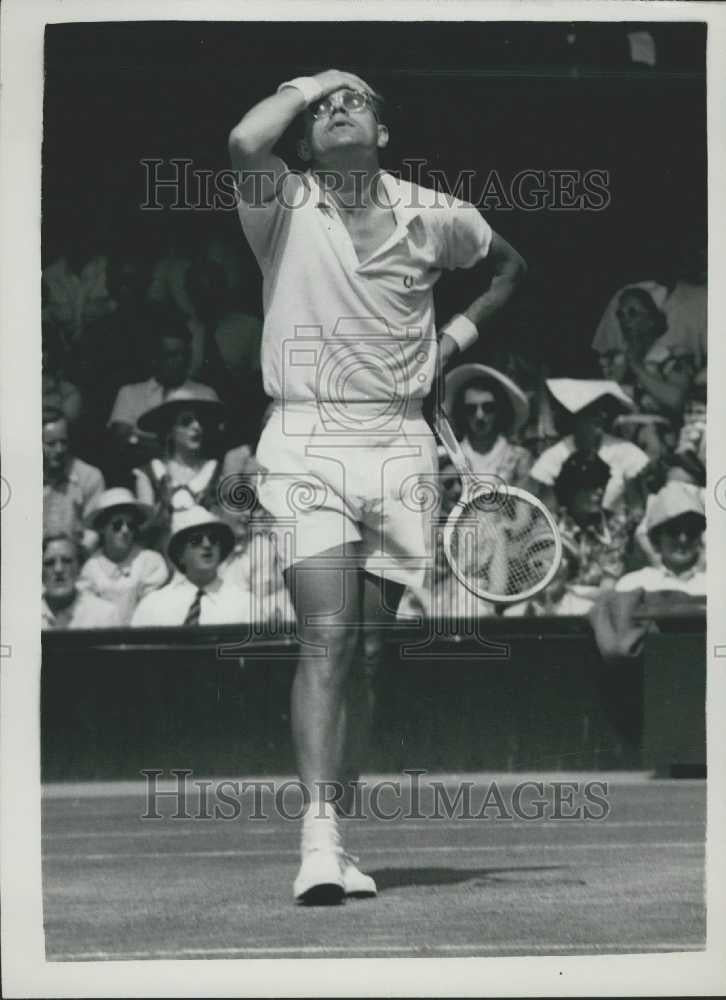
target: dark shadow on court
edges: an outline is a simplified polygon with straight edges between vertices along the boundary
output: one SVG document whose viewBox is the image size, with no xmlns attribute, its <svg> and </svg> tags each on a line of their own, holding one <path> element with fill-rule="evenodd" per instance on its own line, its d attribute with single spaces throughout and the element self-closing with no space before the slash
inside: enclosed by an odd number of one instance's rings
<svg viewBox="0 0 726 1000">
<path fill-rule="evenodd" d="M 477 884 L 508 883 L 525 884 L 572 884 L 585 885 L 585 880 L 574 875 L 567 866 L 519 866 L 515 867 L 485 868 L 470 869 L 437 867 L 405 868 L 385 868 L 369 872 L 376 881 L 379 892 L 405 887 L 460 884 L 470 882 Z"/>
</svg>

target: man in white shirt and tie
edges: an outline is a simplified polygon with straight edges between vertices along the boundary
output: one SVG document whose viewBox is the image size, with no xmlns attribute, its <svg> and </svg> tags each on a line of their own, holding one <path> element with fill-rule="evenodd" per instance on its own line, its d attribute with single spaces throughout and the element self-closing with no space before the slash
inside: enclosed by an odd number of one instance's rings
<svg viewBox="0 0 726 1000">
<path fill-rule="evenodd" d="M 147 595 L 138 605 L 131 621 L 131 626 L 188 626 L 250 622 L 253 605 L 253 595 L 234 584 L 224 582 L 218 573 L 219 565 L 230 553 L 234 545 L 234 536 L 230 527 L 202 507 L 193 507 L 180 512 L 174 517 L 168 551 L 169 558 L 178 571 L 166 586 Z"/>
</svg>

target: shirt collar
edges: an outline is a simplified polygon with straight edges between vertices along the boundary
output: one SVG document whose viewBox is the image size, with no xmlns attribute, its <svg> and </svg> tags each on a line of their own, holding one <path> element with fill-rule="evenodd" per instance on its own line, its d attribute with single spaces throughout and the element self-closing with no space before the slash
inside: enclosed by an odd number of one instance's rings
<svg viewBox="0 0 726 1000">
<path fill-rule="evenodd" d="M 44 485 L 52 486 L 68 483 L 78 484 L 80 480 L 77 470 L 75 457 L 72 456 L 67 459 L 62 475 L 56 480 L 46 480 L 44 476 Z"/>
<path fill-rule="evenodd" d="M 195 593 L 199 588 L 194 584 L 182 573 L 176 569 L 174 575 L 169 585 L 179 588 L 187 588 L 191 593 Z M 207 596 L 215 598 L 222 586 L 224 581 L 218 576 L 207 585 L 202 588 Z"/>
<path fill-rule="evenodd" d="M 418 216 L 424 207 L 414 195 L 413 187 L 410 183 L 396 177 L 386 171 L 382 170 L 379 175 L 398 224 L 407 227 L 412 220 Z M 310 187 L 316 200 L 316 207 L 334 211 L 335 206 L 331 203 L 329 193 L 325 192 L 312 171 L 308 170 L 303 176 Z"/>
<path fill-rule="evenodd" d="M 689 570 L 683 573 L 677 574 L 670 570 L 661 563 L 661 569 L 663 574 L 666 578 L 684 582 L 690 580 L 703 570 L 699 559 Z"/>
</svg>

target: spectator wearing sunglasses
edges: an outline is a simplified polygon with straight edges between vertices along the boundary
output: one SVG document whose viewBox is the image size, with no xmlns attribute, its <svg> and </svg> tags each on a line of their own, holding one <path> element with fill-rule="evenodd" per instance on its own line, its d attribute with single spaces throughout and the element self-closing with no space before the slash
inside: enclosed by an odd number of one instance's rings
<svg viewBox="0 0 726 1000">
<path fill-rule="evenodd" d="M 146 536 L 149 544 L 163 552 L 168 541 L 172 516 L 175 512 L 198 506 L 216 510 L 219 506 L 219 484 L 224 477 L 235 476 L 251 471 L 252 455 L 248 446 L 242 446 L 227 453 L 222 460 L 216 457 L 224 413 L 223 405 L 216 399 L 200 400 L 183 388 L 170 394 L 164 403 L 149 410 L 139 420 L 140 428 L 155 434 L 163 443 L 164 451 L 163 458 L 153 458 L 145 466 L 135 470 L 137 499 L 154 510 Z"/>
<path fill-rule="evenodd" d="M 649 540 L 659 556 L 659 565 L 646 567 L 623 576 L 616 585 L 616 591 L 626 591 L 641 588 L 647 591 L 678 591 L 694 596 L 706 596 L 705 548 L 703 538 L 706 522 L 704 501 L 702 491 L 698 486 L 680 481 L 670 481 L 655 496 L 647 511 L 647 530 Z"/>
<path fill-rule="evenodd" d="M 253 602 L 251 593 L 230 582 L 223 580 L 218 571 L 223 560 L 228 557 L 234 546 L 234 535 L 231 528 L 216 516 L 203 508 L 196 506 L 174 514 L 171 536 L 168 545 L 168 557 L 176 571 L 168 584 L 146 596 L 137 607 L 130 623 L 134 626 L 187 626 L 249 622 L 252 616 Z"/>
<path fill-rule="evenodd" d="M 138 502 L 128 488 L 119 487 L 107 490 L 101 495 L 88 519 L 88 526 L 100 536 L 100 548 L 85 563 L 81 572 L 81 581 L 98 596 L 110 602 L 116 607 L 122 625 L 128 625 L 139 601 L 149 593 L 164 585 L 169 575 L 165 560 L 159 553 L 140 546 L 138 540 L 140 529 L 151 512 L 150 508 Z"/>
<path fill-rule="evenodd" d="M 481 364 L 464 364 L 454 369 L 446 377 L 445 407 L 459 435 L 463 435 L 461 445 L 476 475 L 494 476 L 509 485 L 522 486 L 526 480 L 533 460 L 528 450 L 510 442 L 509 438 L 514 435 L 527 423 L 529 416 L 529 403 L 525 394 L 512 380 L 495 369 Z"/>
</svg>

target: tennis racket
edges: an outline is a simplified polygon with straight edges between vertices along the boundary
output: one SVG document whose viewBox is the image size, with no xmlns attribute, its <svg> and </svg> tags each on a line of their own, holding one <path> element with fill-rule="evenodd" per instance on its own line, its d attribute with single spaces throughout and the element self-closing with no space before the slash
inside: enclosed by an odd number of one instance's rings
<svg viewBox="0 0 726 1000">
<path fill-rule="evenodd" d="M 434 409 L 434 428 L 462 482 L 462 493 L 448 517 L 444 527 L 443 542 L 445 555 L 454 575 L 474 595 L 494 603 L 515 603 L 529 598 L 547 586 L 556 574 L 562 557 L 562 543 L 556 523 L 551 513 L 539 499 L 527 491 L 507 485 L 496 476 L 476 476 L 461 447 L 440 404 Z"/>
</svg>

